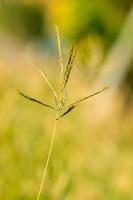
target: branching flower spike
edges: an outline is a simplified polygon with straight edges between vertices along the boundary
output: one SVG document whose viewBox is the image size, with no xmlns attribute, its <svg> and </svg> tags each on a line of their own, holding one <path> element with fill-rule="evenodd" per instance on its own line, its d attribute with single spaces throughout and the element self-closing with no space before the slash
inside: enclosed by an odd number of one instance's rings
<svg viewBox="0 0 133 200">
<path fill-rule="evenodd" d="M 51 106 L 50 104 L 43 103 L 43 102 L 32 97 L 25 95 L 24 93 L 19 91 L 20 95 L 27 99 L 28 100 L 34 102 L 43 106 L 46 108 L 49 108 L 56 112 L 55 124 L 54 127 L 51 141 L 46 162 L 42 176 L 41 182 L 36 200 L 40 200 L 41 193 L 44 186 L 45 180 L 50 159 L 53 147 L 55 136 L 57 124 L 60 119 L 68 114 L 80 103 L 108 89 L 108 87 L 105 87 L 91 94 L 84 97 L 80 98 L 69 104 L 66 104 L 67 94 L 67 84 L 69 80 L 72 69 L 76 55 L 77 51 L 77 48 L 74 46 L 71 48 L 69 56 L 68 61 L 65 68 L 64 67 L 61 50 L 60 38 L 59 36 L 58 27 L 56 27 L 57 39 L 58 48 L 59 54 L 60 72 L 62 72 L 60 74 L 62 82 L 60 88 L 60 93 L 58 96 L 54 88 L 44 72 L 42 72 L 39 68 L 39 71 L 46 82 L 49 88 L 52 93 L 55 104 L 55 106 Z"/>
</svg>

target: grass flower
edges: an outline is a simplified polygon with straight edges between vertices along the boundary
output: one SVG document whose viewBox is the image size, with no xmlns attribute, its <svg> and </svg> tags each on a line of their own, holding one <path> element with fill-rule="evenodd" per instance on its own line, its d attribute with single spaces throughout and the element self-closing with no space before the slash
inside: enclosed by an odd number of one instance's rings
<svg viewBox="0 0 133 200">
<path fill-rule="evenodd" d="M 56 105 L 51 105 L 43 102 L 34 98 L 24 94 L 24 93 L 19 91 L 20 95 L 27 99 L 28 100 L 41 105 L 42 106 L 46 108 L 52 109 L 56 114 L 55 122 L 50 145 L 46 162 L 43 173 L 39 189 L 38 193 L 37 198 L 36 200 L 40 200 L 41 193 L 44 185 L 48 167 L 52 152 L 54 142 L 55 138 L 56 130 L 58 121 L 63 117 L 67 115 L 73 110 L 82 102 L 108 89 L 108 87 L 105 87 L 91 94 L 89 94 L 84 97 L 82 97 L 78 99 L 71 103 L 67 104 L 66 105 L 67 93 L 67 86 L 70 76 L 74 63 L 75 58 L 77 53 L 77 49 L 76 45 L 72 46 L 70 52 L 68 59 L 68 61 L 66 67 L 64 67 L 62 56 L 61 45 L 59 33 L 57 25 L 56 27 L 57 39 L 57 43 L 59 55 L 60 73 L 61 84 L 60 88 L 60 92 L 61 93 L 57 94 L 52 84 L 45 73 L 39 69 L 40 74 L 41 74 L 48 86 L 53 96 L 53 97 L 55 104 Z"/>
</svg>

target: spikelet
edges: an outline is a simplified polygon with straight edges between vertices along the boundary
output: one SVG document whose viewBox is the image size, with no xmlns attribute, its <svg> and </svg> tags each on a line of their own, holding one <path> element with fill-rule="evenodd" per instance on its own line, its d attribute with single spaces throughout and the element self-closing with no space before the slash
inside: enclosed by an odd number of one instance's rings
<svg viewBox="0 0 133 200">
<path fill-rule="evenodd" d="M 44 72 L 43 72 L 39 69 L 38 69 L 42 76 L 46 82 L 51 91 L 53 95 L 56 106 L 57 106 L 58 102 L 58 98 L 55 90 L 51 83 Z"/>
<path fill-rule="evenodd" d="M 61 90 L 62 92 L 65 88 L 69 79 L 70 74 L 72 69 L 74 60 L 76 56 L 77 51 L 76 50 L 74 46 L 72 46 L 69 57 L 67 65 L 64 72 L 62 85 L 61 86 Z"/>
<path fill-rule="evenodd" d="M 63 117 L 72 111 L 76 106 L 77 105 L 73 105 L 71 106 L 63 113 L 55 120 L 57 120 Z"/>
<path fill-rule="evenodd" d="M 67 97 L 67 93 L 66 88 L 63 93 L 61 93 L 59 101 L 57 108 L 58 111 L 62 111 L 62 110 L 65 105 L 65 104 Z"/>
<path fill-rule="evenodd" d="M 57 24 L 56 26 L 56 30 L 57 40 L 57 44 L 59 56 L 60 69 L 60 73 L 62 77 L 63 75 L 64 68 L 62 56 L 61 46 L 61 42 L 59 32 Z"/>
<path fill-rule="evenodd" d="M 37 103 L 43 106 L 50 108 L 54 110 L 55 110 L 57 109 L 52 106 L 44 103 L 39 100 L 36 99 L 32 97 L 26 95 L 20 91 L 18 91 L 20 95 L 27 99 L 28 100 L 32 101 L 33 102 Z"/>
<path fill-rule="evenodd" d="M 77 104 L 90 98 L 106 90 L 110 88 L 109 87 L 105 87 L 87 96 L 80 98 L 79 99 L 74 101 L 73 103 L 66 105 L 65 106 L 69 107 L 70 106 L 77 105 Z"/>
</svg>

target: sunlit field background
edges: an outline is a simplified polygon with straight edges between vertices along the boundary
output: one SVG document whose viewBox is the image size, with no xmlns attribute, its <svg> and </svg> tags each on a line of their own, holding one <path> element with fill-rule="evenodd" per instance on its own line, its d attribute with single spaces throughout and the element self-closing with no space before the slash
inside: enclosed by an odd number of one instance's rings
<svg viewBox="0 0 133 200">
<path fill-rule="evenodd" d="M 57 91 L 59 91 L 60 81 L 60 73 L 55 26 L 56 23 L 59 27 L 62 47 L 62 52 L 65 65 L 66 64 L 71 46 L 76 39 L 78 45 L 78 52 L 77 56 L 68 85 L 68 102 L 96 91 L 105 86 L 111 86 L 108 90 L 82 103 L 72 112 L 67 116 L 61 119 L 58 124 L 56 138 L 48 169 L 45 185 L 45 190 L 42 191 L 41 200 L 133 200 L 133 23 L 133 11 L 132 0 L 99 0 L 88 1 L 84 0 L 55 0 L 51 1 L 43 0 L 30 0 L 26 1 L 22 0 L 1 0 L 0 3 L 0 200 L 35 200 L 37 196 L 38 191 L 49 148 L 55 115 L 53 111 L 41 106 L 28 101 L 18 94 L 18 90 L 47 103 L 54 104 L 49 89 L 38 71 L 38 67 L 45 71 L 53 84 Z"/>
</svg>

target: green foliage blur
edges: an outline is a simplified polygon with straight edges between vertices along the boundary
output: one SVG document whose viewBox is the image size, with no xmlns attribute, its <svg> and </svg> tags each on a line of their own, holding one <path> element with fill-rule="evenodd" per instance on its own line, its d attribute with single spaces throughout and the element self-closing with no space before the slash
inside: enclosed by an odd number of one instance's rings
<svg viewBox="0 0 133 200">
<path fill-rule="evenodd" d="M 19 36 L 22 38 L 24 37 L 25 38 L 31 39 L 38 38 L 43 36 L 43 28 L 44 22 L 43 18 L 45 11 L 44 13 L 40 6 L 27 5 L 23 3 L 22 3 L 15 2 L 17 3 L 10 3 L 6 5 L 3 5 L 0 10 L 0 21 L 1 29 L 3 30 Z"/>
</svg>

